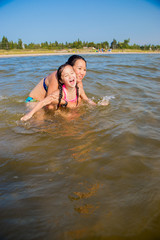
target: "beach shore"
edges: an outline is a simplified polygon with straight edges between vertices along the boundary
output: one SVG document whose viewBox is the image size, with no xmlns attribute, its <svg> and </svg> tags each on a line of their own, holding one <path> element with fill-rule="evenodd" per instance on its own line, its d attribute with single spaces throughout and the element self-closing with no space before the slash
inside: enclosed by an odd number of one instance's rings
<svg viewBox="0 0 160 240">
<path fill-rule="evenodd" d="M 75 54 L 84 55 L 97 55 L 101 54 L 105 55 L 120 54 L 160 54 L 160 51 L 128 51 L 130 50 L 123 51 L 125 50 L 121 51 L 116 50 L 110 51 L 103 51 L 105 52 L 97 51 L 64 51 L 54 51 L 56 52 L 50 51 L 33 51 L 35 50 L 28 51 L 20 50 L 18 51 L 0 51 L 0 58 L 20 57 L 35 56 L 44 56 L 61 55 L 70 55 Z"/>
</svg>

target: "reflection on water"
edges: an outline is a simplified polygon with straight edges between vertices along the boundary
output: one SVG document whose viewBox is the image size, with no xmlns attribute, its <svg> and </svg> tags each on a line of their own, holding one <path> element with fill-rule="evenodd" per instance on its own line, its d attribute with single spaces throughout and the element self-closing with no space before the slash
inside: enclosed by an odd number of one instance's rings
<svg viewBox="0 0 160 240">
<path fill-rule="evenodd" d="M 5 239 L 101 239 L 159 239 L 160 235 L 160 191 L 159 186 L 160 176 L 159 172 L 160 166 L 160 132 L 159 128 L 160 116 L 160 100 L 159 96 L 160 88 L 160 69 L 159 64 L 160 54 L 149 54 L 101 55 L 85 55 L 87 62 L 88 71 L 83 85 L 88 96 L 98 103 L 109 99 L 110 105 L 106 107 L 98 105 L 94 107 L 84 105 L 78 109 L 61 113 L 46 113 L 42 110 L 28 122 L 23 123 L 19 120 L 26 110 L 24 101 L 30 91 L 40 79 L 55 70 L 60 65 L 66 61 L 69 56 L 52 56 L 1 58 L 0 82 L 1 86 L 0 103 L 1 130 L 0 145 L 0 223 L 1 227 L 0 238 Z"/>
</svg>

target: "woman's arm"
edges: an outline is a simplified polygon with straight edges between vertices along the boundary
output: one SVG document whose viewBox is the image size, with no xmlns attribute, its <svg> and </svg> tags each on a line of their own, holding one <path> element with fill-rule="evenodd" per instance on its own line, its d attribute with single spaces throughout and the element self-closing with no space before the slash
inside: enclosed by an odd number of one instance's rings
<svg viewBox="0 0 160 240">
<path fill-rule="evenodd" d="M 86 95 L 83 88 L 80 87 L 80 95 L 81 99 L 82 99 L 88 103 L 92 105 L 96 105 L 96 103 L 94 102 L 86 96 Z"/>
<path fill-rule="evenodd" d="M 95 102 L 90 99 L 89 100 L 85 93 L 83 89 L 80 88 L 80 96 L 83 100 L 92 105 L 97 105 Z M 104 100 L 106 101 L 102 101 L 98 104 L 100 105 L 107 106 L 109 104 L 109 100 Z"/>
</svg>

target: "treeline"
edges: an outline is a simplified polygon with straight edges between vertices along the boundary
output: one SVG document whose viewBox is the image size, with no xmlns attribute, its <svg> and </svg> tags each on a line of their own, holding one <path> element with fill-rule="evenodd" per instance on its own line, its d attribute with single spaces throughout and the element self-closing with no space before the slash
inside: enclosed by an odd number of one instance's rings
<svg viewBox="0 0 160 240">
<path fill-rule="evenodd" d="M 2 41 L 0 43 L 0 49 L 10 50 L 11 49 L 23 49 L 23 44 L 21 39 L 18 40 L 18 43 L 12 41 L 8 41 L 7 37 L 3 36 Z"/>
<path fill-rule="evenodd" d="M 47 41 L 39 44 L 31 43 L 27 44 L 23 43 L 21 39 L 18 40 L 18 42 L 8 41 L 7 37 L 3 36 L 1 41 L 0 44 L 0 49 L 10 50 L 13 49 L 44 49 L 53 50 L 72 49 L 92 48 L 95 49 L 110 49 L 108 48 L 115 49 L 130 49 L 149 50 L 160 50 L 160 45 L 150 45 L 152 44 L 146 45 L 136 45 L 138 44 L 129 45 L 130 39 L 125 40 L 122 42 L 118 42 L 114 38 L 110 45 L 108 42 L 109 41 L 100 42 L 102 43 L 87 42 L 83 41 L 83 42 L 78 39 L 78 40 L 71 43 L 65 42 L 67 43 L 59 43 L 56 41 L 52 43 L 50 42 L 48 43 Z"/>
<path fill-rule="evenodd" d="M 117 42 L 114 38 L 113 40 L 110 47 L 112 49 L 129 49 L 144 50 L 160 50 L 160 45 L 152 45 L 154 44 L 150 45 L 152 44 L 146 45 L 139 45 L 137 44 L 129 45 L 130 39 L 125 40 L 122 42 Z"/>
</svg>

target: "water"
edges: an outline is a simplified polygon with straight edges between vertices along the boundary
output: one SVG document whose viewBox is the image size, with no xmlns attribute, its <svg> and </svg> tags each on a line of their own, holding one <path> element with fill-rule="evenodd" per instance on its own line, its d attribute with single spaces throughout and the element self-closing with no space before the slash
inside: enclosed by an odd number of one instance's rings
<svg viewBox="0 0 160 240">
<path fill-rule="evenodd" d="M 14 239 L 18 240 L 45 239 L 51 240 L 68 239 L 120 240 L 129 239 L 160 239 L 160 96 L 160 54 L 148 54 L 104 55 L 99 55 L 84 55 L 87 61 L 87 75 L 84 80 L 84 88 L 87 95 L 98 103 L 106 99 L 110 99 L 110 106 L 99 106 L 93 107 L 85 106 L 76 110 L 72 118 L 67 120 L 56 114 L 48 114 L 43 121 L 35 118 L 24 124 L 18 120 L 26 111 L 24 101 L 30 91 L 42 78 L 56 69 L 60 65 L 66 61 L 69 56 L 48 56 L 0 58 L 0 83 L 1 87 L 0 100 L 0 126 L 1 130 L 0 143 L 0 239 Z"/>
</svg>

